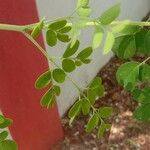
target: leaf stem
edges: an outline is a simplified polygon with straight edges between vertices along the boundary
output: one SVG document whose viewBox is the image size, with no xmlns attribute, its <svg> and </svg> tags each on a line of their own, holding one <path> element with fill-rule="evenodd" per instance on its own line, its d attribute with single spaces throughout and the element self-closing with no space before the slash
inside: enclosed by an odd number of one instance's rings
<svg viewBox="0 0 150 150">
<path fill-rule="evenodd" d="M 14 31 L 21 32 L 27 30 L 31 30 L 40 22 L 37 22 L 37 23 L 25 25 L 20 25 L 4 24 L 0 24 L 0 30 L 5 30 Z M 134 21 L 127 20 L 123 21 L 114 21 L 109 25 L 112 26 L 113 26 L 121 24 L 135 25 L 142 26 L 150 26 L 150 22 L 142 22 Z M 92 26 L 99 25 L 99 23 L 94 21 L 89 21 L 91 22 L 87 22 L 86 25 L 87 26 Z M 68 19 L 71 17 L 62 17 L 64 18 L 60 18 L 55 20 L 45 21 L 45 26 L 46 26 L 51 22 L 62 19 Z M 72 26 L 72 23 L 71 23 L 66 24 Z"/>
</svg>

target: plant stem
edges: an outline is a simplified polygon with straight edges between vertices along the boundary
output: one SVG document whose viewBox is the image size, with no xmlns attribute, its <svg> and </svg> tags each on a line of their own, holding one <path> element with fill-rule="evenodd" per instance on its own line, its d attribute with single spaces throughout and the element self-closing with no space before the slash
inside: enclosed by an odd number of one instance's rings
<svg viewBox="0 0 150 150">
<path fill-rule="evenodd" d="M 50 60 L 54 65 L 60 69 L 61 69 L 59 65 L 57 65 L 55 61 L 54 62 L 53 57 L 50 57 L 47 53 L 38 43 L 38 42 L 35 41 L 32 37 L 32 36 L 25 32 L 22 32 L 24 36 L 32 42 L 40 51 L 47 59 L 49 61 Z M 69 79 L 79 92 L 79 93 L 85 97 L 89 102 L 90 104 L 90 101 L 88 100 L 86 96 L 80 88 L 76 83 L 75 81 L 70 78 L 70 76 L 69 76 L 65 73 L 67 78 Z M 91 104 L 89 105 L 91 105 L 91 109 L 92 108 L 94 112 L 96 112 L 96 108 Z"/>
<path fill-rule="evenodd" d="M 38 22 L 37 23 L 26 25 L 18 25 L 4 24 L 0 24 L 0 30 L 4 30 L 15 31 L 20 32 L 26 30 L 26 29 L 31 30 L 35 27 L 33 26 L 36 26 Z M 127 21 L 115 21 L 110 24 L 110 26 L 113 26 L 121 24 L 135 25 L 142 26 L 150 26 L 150 22 L 143 22 L 131 21 L 125 20 Z M 93 26 L 98 25 L 100 24 L 94 21 L 90 21 L 92 22 L 88 22 L 87 21 L 86 26 Z M 45 23 L 45 27 L 46 26 L 51 22 L 53 21 L 46 21 Z M 66 24 L 72 26 L 72 23 L 71 23 Z M 68 18 L 70 17 L 65 17 Z"/>
</svg>

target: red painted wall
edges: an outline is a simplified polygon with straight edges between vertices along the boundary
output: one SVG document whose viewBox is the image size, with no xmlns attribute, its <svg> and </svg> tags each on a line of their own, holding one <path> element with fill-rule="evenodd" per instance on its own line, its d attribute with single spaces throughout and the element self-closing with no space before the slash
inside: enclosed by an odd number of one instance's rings
<svg viewBox="0 0 150 150">
<path fill-rule="evenodd" d="M 52 108 L 54 109 L 46 110 L 45 108 L 41 108 L 40 103 L 39 105 L 41 95 L 45 91 L 37 91 L 34 87 L 34 83 L 38 75 L 44 71 L 48 69 L 48 64 L 45 58 L 35 47 L 35 46 L 22 35 L 20 33 L 5 31 L 0 31 L 0 108 L 4 114 L 8 117 L 12 118 L 14 122 L 10 130 L 13 137 L 19 145 L 19 150 L 50 150 L 50 147 L 58 141 L 63 135 L 59 117 L 58 114 L 57 107 Z M 38 16 L 34 0 L 0 0 L 0 23 L 23 24 L 29 24 L 38 21 Z M 39 40 L 43 47 L 43 41 L 41 36 Z"/>
</svg>

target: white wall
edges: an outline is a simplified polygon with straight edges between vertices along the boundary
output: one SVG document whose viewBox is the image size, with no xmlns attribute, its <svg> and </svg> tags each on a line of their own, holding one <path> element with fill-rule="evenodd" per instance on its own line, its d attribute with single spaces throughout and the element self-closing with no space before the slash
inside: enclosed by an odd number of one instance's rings
<svg viewBox="0 0 150 150">
<path fill-rule="evenodd" d="M 58 17 L 65 16 L 67 16 L 71 14 L 76 5 L 77 0 L 37 0 L 37 5 L 39 12 L 40 17 L 41 19 L 44 15 L 48 19 L 54 19 Z M 84 87 L 88 84 L 91 79 L 93 79 L 102 66 L 109 60 L 112 54 L 107 55 L 103 56 L 101 50 L 102 49 L 96 49 L 92 57 L 93 59 L 92 63 L 88 65 L 84 65 L 78 69 L 74 71 L 71 75 L 75 82 L 82 87 Z M 150 0 L 120 0 L 121 2 L 121 7 L 122 7 L 121 11 L 120 20 L 128 19 L 135 20 L 140 20 L 147 14 L 150 9 Z M 62 86 L 62 93 L 60 97 L 59 96 L 57 101 L 60 115 L 62 116 L 65 112 L 70 106 L 77 98 L 78 96 L 78 92 L 74 87 L 71 82 L 67 80 Z M 119 0 L 91 0 L 91 4 L 94 12 L 93 11 L 93 16 L 98 17 L 104 10 L 108 8 L 115 3 L 119 1 Z M 90 45 L 91 45 L 92 32 L 91 29 L 88 29 L 83 32 L 81 39 L 82 42 L 81 47 L 86 47 Z M 53 48 L 46 46 L 46 48 L 50 55 L 55 55 L 53 56 L 61 55 L 65 49 L 64 45 L 59 44 L 59 45 Z"/>
</svg>

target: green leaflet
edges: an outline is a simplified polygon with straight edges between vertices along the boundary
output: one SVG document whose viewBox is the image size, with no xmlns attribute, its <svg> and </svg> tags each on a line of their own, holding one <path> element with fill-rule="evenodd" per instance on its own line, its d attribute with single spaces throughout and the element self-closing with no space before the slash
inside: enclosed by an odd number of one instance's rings
<svg viewBox="0 0 150 150">
<path fill-rule="evenodd" d="M 79 60 L 76 60 L 75 63 L 76 66 L 81 66 L 82 64 L 83 63 Z"/>
<path fill-rule="evenodd" d="M 79 59 L 83 62 L 81 63 L 88 64 L 91 62 L 91 59 Z"/>
<path fill-rule="evenodd" d="M 54 98 L 54 94 L 52 89 L 50 90 L 49 90 L 45 93 L 41 99 L 41 102 L 40 103 L 42 107 L 46 107 L 49 108 L 53 106 L 55 101 Z"/>
<path fill-rule="evenodd" d="M 52 23 L 48 26 L 49 29 L 54 30 L 58 30 L 63 28 L 63 26 L 64 28 L 67 23 L 67 21 L 65 20 L 58 20 L 60 21 L 56 21 Z"/>
<path fill-rule="evenodd" d="M 2 131 L 0 134 L 0 142 L 5 140 L 8 136 L 8 132 L 6 131 Z"/>
<path fill-rule="evenodd" d="M 73 23 L 72 28 L 69 35 L 70 35 L 71 39 L 71 47 L 72 47 L 80 35 L 81 31 L 82 28 L 86 25 L 87 21 L 86 19 L 81 19 L 83 20 L 79 20 Z"/>
<path fill-rule="evenodd" d="M 43 26 L 44 24 L 42 19 L 34 28 L 32 31 L 31 36 L 35 39 L 38 37 L 41 32 L 43 28 Z"/>
<path fill-rule="evenodd" d="M 137 120 L 142 121 L 149 121 L 150 119 L 150 103 L 148 104 L 144 104 L 138 107 L 134 112 L 134 116 Z"/>
<path fill-rule="evenodd" d="M 81 100 L 82 102 L 82 112 L 85 116 L 86 115 L 89 113 L 91 105 L 90 104 L 88 100 L 88 99 L 85 98 Z"/>
<path fill-rule="evenodd" d="M 62 64 L 62 68 L 63 68 L 65 72 L 73 72 L 71 71 L 75 70 L 76 67 L 74 61 L 70 59 L 66 58 L 67 59 L 63 59 Z"/>
<path fill-rule="evenodd" d="M 72 56 L 74 54 L 75 54 L 79 47 L 80 43 L 77 39 L 76 41 L 72 47 L 71 48 L 71 43 L 68 45 L 63 55 L 63 58 L 66 58 Z"/>
<path fill-rule="evenodd" d="M 102 14 L 99 19 L 99 21 L 102 23 L 100 24 L 107 25 L 109 24 L 113 21 L 119 16 L 120 12 L 120 4 L 117 4 L 115 5 L 109 9 L 107 10 L 103 13 Z"/>
<path fill-rule="evenodd" d="M 11 119 L 7 118 L 6 118 L 1 115 L 3 117 L 4 121 L 4 122 L 0 124 L 0 129 L 3 129 L 10 126 L 11 125 L 13 121 Z"/>
<path fill-rule="evenodd" d="M 99 26 L 96 26 L 95 29 L 93 40 L 92 48 L 95 49 L 99 47 L 100 47 L 104 34 L 104 33 L 103 29 Z"/>
<path fill-rule="evenodd" d="M 57 43 L 57 37 L 56 33 L 52 30 L 48 30 L 46 33 L 46 41 L 48 45 L 52 47 L 56 45 Z"/>
<path fill-rule="evenodd" d="M 146 34 L 145 38 L 144 47 L 147 54 L 150 54 L 150 31 Z"/>
<path fill-rule="evenodd" d="M 136 47 L 138 51 L 139 52 L 143 54 L 149 54 L 150 53 L 149 49 L 146 49 L 145 44 L 145 39 L 147 39 L 146 36 L 148 34 L 148 30 L 144 28 L 142 29 L 138 32 L 135 34 Z"/>
<path fill-rule="evenodd" d="M 81 17 L 89 17 L 91 13 L 92 9 L 91 11 L 91 8 L 86 6 L 87 7 L 81 7 L 77 10 L 77 14 Z"/>
<path fill-rule="evenodd" d="M 67 33 L 71 30 L 71 26 L 66 26 L 64 27 L 57 32 L 61 33 Z"/>
<path fill-rule="evenodd" d="M 94 130 L 94 128 L 98 125 L 99 121 L 99 117 L 98 114 L 94 113 L 93 115 L 89 120 L 86 127 L 86 132 L 92 132 L 90 131 Z"/>
<path fill-rule="evenodd" d="M 82 104 L 82 101 L 78 100 L 71 108 L 69 111 L 68 116 L 70 118 L 75 118 L 80 112 Z"/>
<path fill-rule="evenodd" d="M 65 80 L 66 75 L 64 71 L 61 69 L 54 69 L 52 73 L 53 78 L 56 82 L 61 83 L 63 83 Z"/>
<path fill-rule="evenodd" d="M 130 21 L 129 23 L 128 20 L 126 24 L 120 24 L 113 27 L 112 26 L 112 31 L 115 33 L 121 33 L 125 35 L 131 35 L 135 33 L 140 30 L 140 26 L 136 25 L 130 25 Z"/>
<path fill-rule="evenodd" d="M 119 83 L 125 87 L 125 88 L 129 90 L 133 90 L 134 89 L 139 77 L 139 63 L 137 62 L 130 62 L 126 63 L 120 66 L 118 70 L 117 71 L 116 76 L 118 83 Z"/>
<path fill-rule="evenodd" d="M 0 150 L 18 150 L 18 146 L 17 145 L 14 141 L 9 140 L 5 140 L 1 142 L 0 143 Z"/>
<path fill-rule="evenodd" d="M 47 71 L 41 74 L 38 78 L 35 83 L 35 87 L 38 89 L 41 89 L 45 87 L 49 84 L 50 84 L 51 80 L 51 74 L 50 70 Z"/>
<path fill-rule="evenodd" d="M 97 77 L 90 83 L 89 88 L 87 92 L 87 94 L 88 98 L 92 105 L 94 104 L 97 97 L 101 97 L 104 96 L 104 86 L 102 84 L 101 78 L 99 77 Z"/>
<path fill-rule="evenodd" d="M 142 64 L 141 66 L 140 64 L 139 73 L 139 80 L 142 81 L 146 81 L 150 80 L 150 65 L 146 64 Z"/>
<path fill-rule="evenodd" d="M 85 7 L 89 5 L 89 0 L 78 0 L 77 7 L 77 8 L 80 7 Z"/>
<path fill-rule="evenodd" d="M 1 114 L 0 117 L 0 124 L 4 123 L 5 119 Z"/>
<path fill-rule="evenodd" d="M 70 41 L 70 39 L 68 35 L 64 34 L 57 33 L 57 37 L 59 41 L 66 43 Z"/>
<path fill-rule="evenodd" d="M 111 128 L 111 124 L 106 124 L 103 122 L 102 121 L 98 131 L 98 138 L 102 138 L 103 137 L 105 132 L 106 132 L 106 130 Z"/>
<path fill-rule="evenodd" d="M 92 47 L 88 47 L 84 49 L 77 55 L 76 59 L 77 58 L 80 59 L 80 60 L 88 58 L 92 53 L 93 51 Z"/>
<path fill-rule="evenodd" d="M 133 57 L 136 51 L 136 47 L 135 38 L 133 35 L 123 35 L 125 36 L 120 36 L 115 39 L 115 42 L 112 49 L 115 54 L 119 57 L 125 59 L 127 59 Z"/>
<path fill-rule="evenodd" d="M 110 117 L 110 114 L 111 116 L 113 109 L 112 111 L 112 107 L 103 107 L 99 108 L 98 112 L 100 117 L 102 118 L 106 118 Z"/>
<path fill-rule="evenodd" d="M 106 39 L 104 44 L 103 53 L 106 54 L 111 51 L 112 48 L 115 41 L 115 38 L 112 32 L 108 32 L 107 35 Z"/>
<path fill-rule="evenodd" d="M 54 90 L 55 95 L 59 96 L 61 92 L 61 90 L 59 86 L 54 85 L 53 88 L 53 92 Z"/>
<path fill-rule="evenodd" d="M 145 87 L 144 89 L 140 89 L 136 88 L 132 93 L 134 99 L 140 103 L 142 104 L 146 104 L 150 103 L 150 87 Z"/>
</svg>

